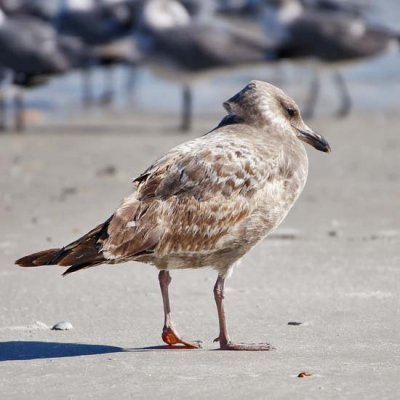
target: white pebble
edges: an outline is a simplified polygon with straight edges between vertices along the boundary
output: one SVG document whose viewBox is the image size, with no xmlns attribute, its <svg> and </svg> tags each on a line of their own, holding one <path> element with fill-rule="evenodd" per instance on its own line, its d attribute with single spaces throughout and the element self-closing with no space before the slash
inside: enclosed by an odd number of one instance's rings
<svg viewBox="0 0 400 400">
<path fill-rule="evenodd" d="M 50 329 L 55 330 L 69 330 L 73 329 L 73 328 L 72 324 L 68 321 L 62 321 L 57 323 Z"/>
</svg>

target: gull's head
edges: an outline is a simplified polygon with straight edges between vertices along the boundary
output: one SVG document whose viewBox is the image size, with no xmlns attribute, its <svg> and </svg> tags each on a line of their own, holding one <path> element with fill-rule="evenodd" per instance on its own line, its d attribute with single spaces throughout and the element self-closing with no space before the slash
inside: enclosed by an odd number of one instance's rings
<svg viewBox="0 0 400 400">
<path fill-rule="evenodd" d="M 291 135 L 302 141 L 311 145 L 318 150 L 325 152 L 330 152 L 330 147 L 327 141 L 320 135 L 307 126 L 303 120 L 298 106 L 295 101 L 280 89 L 266 82 L 253 80 L 243 89 L 223 104 L 229 114 L 235 115 L 240 118 L 243 122 L 260 128 L 267 127 L 266 132 L 279 133 L 283 135 Z"/>
</svg>

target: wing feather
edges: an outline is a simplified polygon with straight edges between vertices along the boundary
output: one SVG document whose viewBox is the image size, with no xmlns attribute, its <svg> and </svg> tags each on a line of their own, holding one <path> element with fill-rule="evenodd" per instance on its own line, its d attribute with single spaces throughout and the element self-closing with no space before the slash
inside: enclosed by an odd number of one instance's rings
<svg viewBox="0 0 400 400">
<path fill-rule="evenodd" d="M 250 215 L 254 205 L 255 187 L 259 187 L 268 175 L 266 171 L 275 165 L 273 157 L 251 153 L 254 148 L 245 140 L 224 141 L 211 134 L 175 148 L 154 164 L 134 181 L 137 186 L 136 191 L 124 201 L 109 223 L 108 236 L 102 243 L 104 255 L 109 258 L 131 258 L 146 253 L 152 253 L 158 257 L 177 253 L 210 251 L 224 246 L 224 237 L 231 236 L 234 229 Z"/>
</svg>

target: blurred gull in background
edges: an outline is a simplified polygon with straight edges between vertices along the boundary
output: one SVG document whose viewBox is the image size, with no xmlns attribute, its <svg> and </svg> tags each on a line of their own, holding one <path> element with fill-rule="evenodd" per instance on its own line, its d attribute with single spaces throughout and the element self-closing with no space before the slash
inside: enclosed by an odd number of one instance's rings
<svg viewBox="0 0 400 400">
<path fill-rule="evenodd" d="M 140 12 L 142 1 L 132 0 L 115 0 L 111 1 L 89 0 L 62 0 L 61 7 L 54 20 L 54 24 L 59 33 L 76 37 L 83 41 L 86 45 L 93 46 L 97 56 L 99 65 L 105 67 L 105 89 L 100 102 L 107 104 L 111 102 L 114 96 L 112 71 L 115 64 L 123 64 L 133 68 L 142 60 L 131 35 L 132 31 L 136 25 L 138 16 Z M 84 104 L 91 104 L 93 100 L 89 70 L 85 70 L 84 81 Z"/>
<path fill-rule="evenodd" d="M 147 64 L 162 76 L 179 81 L 183 84 L 183 106 L 181 128 L 184 132 L 191 128 L 192 112 L 192 96 L 190 87 L 194 80 L 206 76 L 215 71 L 227 73 L 226 69 L 241 66 L 247 66 L 272 60 L 275 58 L 276 43 L 268 40 L 264 34 L 260 32 L 249 32 L 219 19 L 211 13 L 200 12 L 195 15 L 190 15 L 187 9 L 179 2 L 172 0 L 149 0 L 144 7 L 139 31 L 137 37 L 139 47 L 146 56 Z"/>
<path fill-rule="evenodd" d="M 390 51 L 399 51 L 399 33 L 381 27 L 369 25 L 364 19 L 354 13 L 354 9 L 347 10 L 339 7 L 333 11 L 321 8 L 304 8 L 301 2 L 297 0 L 279 0 L 274 2 L 278 5 L 277 12 L 277 18 L 279 22 L 286 31 L 286 37 L 280 49 L 280 57 L 293 60 L 302 59 L 314 59 L 324 63 L 330 67 L 336 68 L 346 62 L 355 61 L 380 55 Z M 340 73 L 336 70 L 334 75 L 341 97 L 341 105 L 337 115 L 342 116 L 349 114 L 351 106 L 351 99 L 344 81 Z M 305 112 L 308 117 L 313 116 L 319 91 L 318 69 L 315 69 L 309 100 Z"/>
<path fill-rule="evenodd" d="M 308 118 L 314 114 L 320 90 L 319 74 L 322 66 L 334 72 L 334 83 L 340 94 L 339 116 L 349 114 L 351 101 L 347 86 L 338 67 L 388 53 L 392 49 L 398 50 L 399 33 L 394 29 L 367 22 L 371 16 L 369 0 L 146 0 L 0 0 L 0 67 L 7 71 L 2 86 L 7 87 L 11 70 L 14 83 L 24 87 L 45 81 L 48 76 L 63 74 L 77 67 L 83 73 L 83 104 L 92 105 L 95 91 L 102 90 L 98 104 L 109 105 L 116 96 L 114 67 L 122 65 L 124 83 L 125 103 L 131 97 L 137 77 L 137 66 L 143 66 L 170 80 L 179 82 L 183 88 L 183 100 L 181 130 L 190 130 L 192 119 L 192 87 L 200 78 L 208 79 L 219 73 L 221 80 L 247 79 L 255 73 L 262 79 L 272 80 L 283 85 L 283 68 L 276 68 L 282 60 L 288 60 L 295 68 L 295 82 L 301 82 L 305 75 L 298 67 L 305 64 L 313 73 L 305 114 Z M 100 68 L 104 75 L 104 80 L 94 85 L 92 81 L 93 73 Z M 4 126 L 5 100 L 0 95 L 0 127 Z M 159 84 L 152 83 L 146 86 L 146 95 L 154 96 Z M 154 100 L 150 110 L 165 106 L 165 102 Z M 17 109 L 22 109 L 21 96 L 16 96 Z M 21 112 L 17 112 L 17 126 L 22 127 Z M 387 14 L 377 22 L 386 24 L 390 19 Z M 374 8 L 374 13 L 385 8 L 381 5 Z M 71 93 L 72 84 L 64 93 Z M 386 72 L 379 68 L 380 77 Z M 271 70 L 278 74 L 271 78 Z M 145 72 L 141 79 L 148 79 Z M 257 65 L 261 66 L 257 71 L 253 68 Z"/>
<path fill-rule="evenodd" d="M 12 72 L 12 81 L 14 85 L 23 88 L 31 87 L 46 82 L 50 76 L 64 73 L 72 69 L 88 66 L 92 61 L 91 51 L 75 38 L 59 36 L 52 26 L 34 16 L 22 14 L 7 16 L 0 8 L 0 65 Z M 18 90 L 15 96 L 15 106 L 16 110 L 15 125 L 17 131 L 24 129 L 24 110 L 22 93 Z"/>
</svg>

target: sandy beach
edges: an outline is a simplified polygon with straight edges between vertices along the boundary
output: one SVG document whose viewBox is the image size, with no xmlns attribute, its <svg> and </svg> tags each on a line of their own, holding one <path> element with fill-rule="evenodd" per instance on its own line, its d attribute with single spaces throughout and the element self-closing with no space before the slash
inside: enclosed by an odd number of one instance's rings
<svg viewBox="0 0 400 400">
<path fill-rule="evenodd" d="M 232 338 L 238 341 L 267 341 L 276 347 L 275 352 L 217 352 L 218 324 L 212 290 L 217 275 L 211 270 L 173 272 L 170 293 L 177 330 L 186 338 L 203 340 L 202 350 L 170 350 L 161 345 L 162 304 L 155 267 L 135 263 L 98 267 L 62 278 L 63 269 L 53 266 L 31 269 L 16 268 L 13 261 L 23 255 L 43 249 L 65 245 L 107 218 L 131 190 L 131 178 L 137 176 L 153 161 L 174 145 L 208 131 L 220 121 L 215 115 L 196 118 L 194 131 L 189 135 L 177 133 L 175 116 L 126 114 L 115 112 L 97 118 L 33 126 L 23 135 L 9 134 L 0 136 L 0 310 L 0 398 L 5 399 L 202 399 L 397 399 L 400 388 L 400 211 L 400 120 L 396 115 L 357 113 L 342 121 L 326 117 L 312 121 L 310 125 L 329 139 L 333 152 L 327 155 L 308 148 L 310 167 L 308 182 L 300 199 L 281 227 L 246 256 L 227 284 L 227 316 Z M 59 321 L 70 321 L 73 330 L 55 331 L 49 328 Z M 296 376 L 306 370 L 313 376 L 302 378 Z"/>
</svg>

